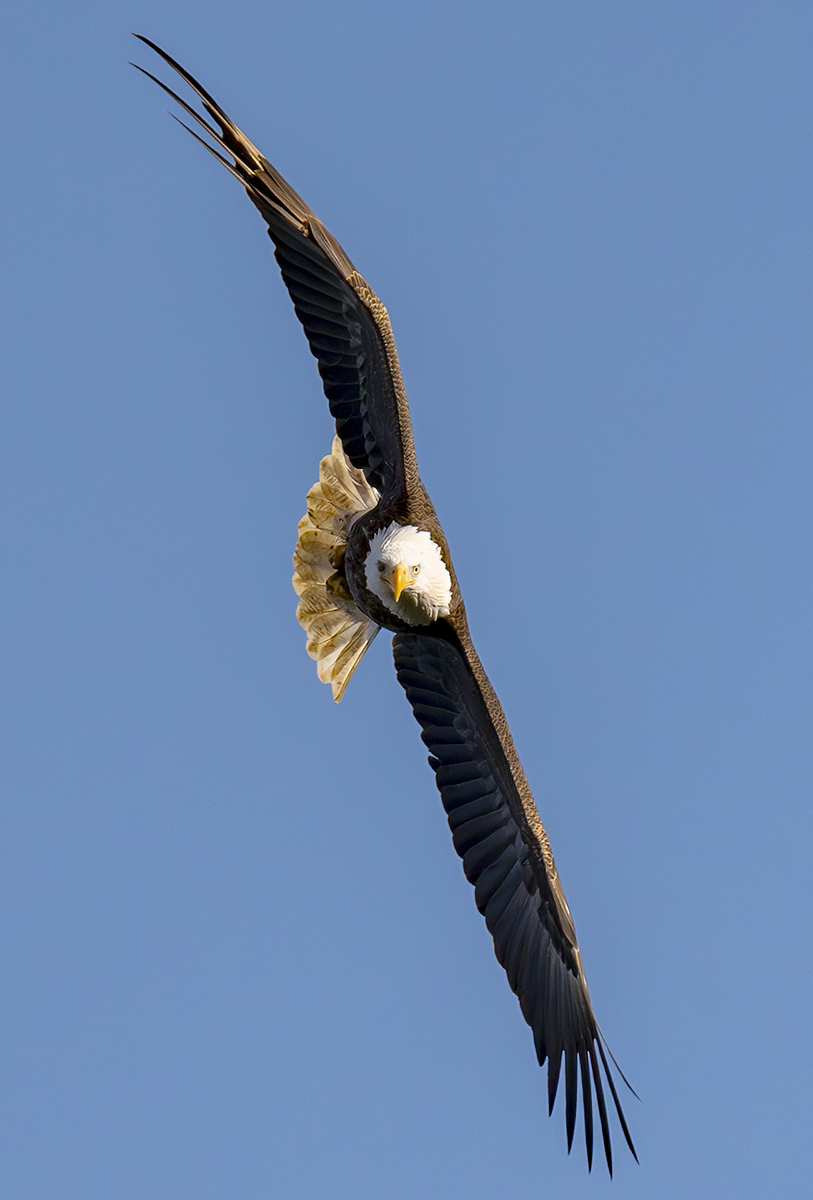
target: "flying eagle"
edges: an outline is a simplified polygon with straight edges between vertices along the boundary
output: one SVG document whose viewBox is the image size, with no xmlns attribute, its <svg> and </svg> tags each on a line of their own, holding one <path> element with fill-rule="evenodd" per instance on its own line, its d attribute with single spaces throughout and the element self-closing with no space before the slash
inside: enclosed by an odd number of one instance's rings
<svg viewBox="0 0 813 1200">
<path fill-rule="evenodd" d="M 533 1034 L 539 1065 L 547 1061 L 549 1112 L 553 1110 L 563 1058 L 568 1152 L 573 1144 L 580 1081 L 588 1168 L 592 1163 L 595 1099 L 608 1168 L 612 1174 L 611 1141 L 602 1067 L 628 1147 L 635 1153 L 591 1002 L 572 920 L 546 834 L 516 752 L 503 711 L 474 649 L 446 538 L 418 471 L 409 411 L 390 322 L 385 307 L 316 215 L 189 73 L 149 39 L 141 37 L 190 86 L 218 130 L 151 73 L 144 71 L 212 137 L 229 159 L 189 129 L 241 184 L 267 224 L 281 273 L 317 364 L 337 432 L 332 451 L 321 463 L 320 478 L 309 493 L 294 557 L 297 615 L 307 634 L 307 649 L 338 701 L 353 671 L 380 627 L 392 631 L 396 672 L 420 727 L 457 851 L 509 981 Z"/>
</svg>

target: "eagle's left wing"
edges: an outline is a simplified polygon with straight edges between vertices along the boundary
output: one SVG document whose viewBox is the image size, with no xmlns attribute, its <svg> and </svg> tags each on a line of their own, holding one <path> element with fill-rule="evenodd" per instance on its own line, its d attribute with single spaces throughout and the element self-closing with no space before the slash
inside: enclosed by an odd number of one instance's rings
<svg viewBox="0 0 813 1200">
<path fill-rule="evenodd" d="M 580 1078 L 587 1158 L 591 1165 L 593 1146 L 593 1087 L 608 1168 L 612 1174 L 610 1130 L 601 1067 L 608 1083 L 625 1140 L 635 1154 L 590 999 L 573 925 L 546 835 L 521 768 L 502 710 L 463 626 L 456 632 L 449 624 L 445 637 L 433 632 L 398 633 L 393 643 L 396 672 L 421 727 L 454 841 L 468 880 L 474 885 L 476 903 L 493 938 L 495 951 L 533 1033 L 539 1064 L 548 1063 L 549 1109 L 553 1108 L 563 1058 L 568 1149 L 572 1146 Z"/>
</svg>

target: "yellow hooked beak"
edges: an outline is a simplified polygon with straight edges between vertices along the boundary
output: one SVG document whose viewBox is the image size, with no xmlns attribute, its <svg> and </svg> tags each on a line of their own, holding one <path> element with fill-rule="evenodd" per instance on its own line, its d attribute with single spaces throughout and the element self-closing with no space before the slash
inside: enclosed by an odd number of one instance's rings
<svg viewBox="0 0 813 1200">
<path fill-rule="evenodd" d="M 391 582 L 394 599 L 397 603 L 403 591 L 408 585 L 410 581 L 410 577 L 406 569 L 403 564 L 399 563 L 392 569 Z"/>
</svg>

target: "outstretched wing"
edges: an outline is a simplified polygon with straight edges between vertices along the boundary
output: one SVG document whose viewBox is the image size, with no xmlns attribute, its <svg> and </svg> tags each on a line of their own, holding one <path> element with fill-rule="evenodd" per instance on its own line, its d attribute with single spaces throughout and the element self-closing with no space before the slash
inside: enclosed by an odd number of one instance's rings
<svg viewBox="0 0 813 1200">
<path fill-rule="evenodd" d="M 602 1079 L 602 1066 L 624 1135 L 634 1156 L 634 1150 L 593 1011 L 569 910 L 559 881 L 550 846 L 517 757 L 502 710 L 465 632 L 460 638 L 450 627 L 447 638 L 427 633 L 398 633 L 393 642 L 396 672 L 421 727 L 456 848 L 468 879 L 475 886 L 475 901 L 494 940 L 495 951 L 532 1030 L 540 1066 L 548 1061 L 549 1108 L 552 1112 L 564 1057 L 568 1151 L 574 1136 L 580 1077 L 588 1164 L 592 1165 L 594 1092 L 608 1168 L 612 1174 L 610 1129 Z"/>
<path fill-rule="evenodd" d="M 318 367 L 337 431 L 349 459 L 383 495 L 395 496 L 419 485 L 409 411 L 387 310 L 337 243 L 306 204 L 189 73 L 149 39 L 136 34 L 185 80 L 219 129 L 219 133 L 188 104 L 152 74 L 138 67 L 165 91 L 195 120 L 234 161 L 229 161 L 203 139 L 197 138 L 243 185 L 268 226 L 281 272 Z"/>
</svg>

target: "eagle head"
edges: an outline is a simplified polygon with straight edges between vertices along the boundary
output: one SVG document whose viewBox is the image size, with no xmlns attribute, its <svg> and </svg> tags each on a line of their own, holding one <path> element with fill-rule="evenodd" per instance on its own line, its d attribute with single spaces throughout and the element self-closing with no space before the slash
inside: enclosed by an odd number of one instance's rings
<svg viewBox="0 0 813 1200">
<path fill-rule="evenodd" d="M 389 526 L 377 532 L 371 540 L 365 566 L 367 587 L 394 614 L 411 625 L 427 625 L 449 613 L 452 596 L 451 578 L 439 548 L 428 532 L 411 525 L 405 526 L 392 522 Z"/>
</svg>

